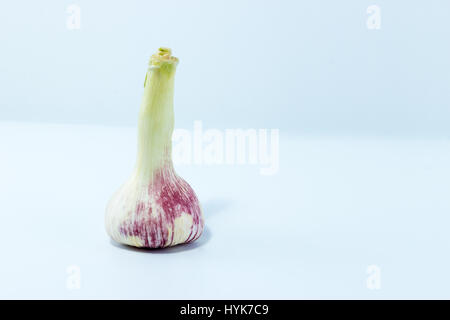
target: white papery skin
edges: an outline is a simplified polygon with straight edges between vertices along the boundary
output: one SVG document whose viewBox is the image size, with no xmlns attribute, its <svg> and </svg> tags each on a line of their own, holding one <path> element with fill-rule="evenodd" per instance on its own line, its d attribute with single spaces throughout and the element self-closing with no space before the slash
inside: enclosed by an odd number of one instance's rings
<svg viewBox="0 0 450 320">
<path fill-rule="evenodd" d="M 136 165 L 133 173 L 129 180 L 114 194 L 107 206 L 105 223 L 107 232 L 112 239 L 120 243 L 137 247 L 158 248 L 171 246 L 196 240 L 201 235 L 204 225 L 203 215 L 197 198 L 190 185 L 177 175 L 174 170 L 171 157 L 171 141 L 174 125 L 173 100 L 175 70 L 179 60 L 171 55 L 170 49 L 160 48 L 158 52 L 151 57 L 144 85 L 144 95 L 139 114 L 138 133 L 138 152 Z"/>
</svg>

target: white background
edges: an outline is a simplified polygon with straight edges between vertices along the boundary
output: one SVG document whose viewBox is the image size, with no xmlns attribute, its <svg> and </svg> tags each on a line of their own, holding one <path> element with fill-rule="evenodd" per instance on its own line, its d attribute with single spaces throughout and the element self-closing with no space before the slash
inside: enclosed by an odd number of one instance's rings
<svg viewBox="0 0 450 320">
<path fill-rule="evenodd" d="M 449 4 L 445 1 L 381 1 L 381 30 L 368 30 L 366 9 L 373 2 L 357 1 L 282 2 L 256 1 L 81 1 L 81 30 L 68 30 L 66 24 L 69 1 L 44 1 L 36 2 L 16 1 L 2 5 L 0 12 L 0 204 L 1 226 L 0 298 L 140 298 L 159 299 L 244 298 L 248 299 L 341 298 L 449 298 L 449 226 L 450 84 Z M 272 128 L 280 130 L 279 172 L 271 176 L 259 175 L 260 165 L 176 166 L 177 171 L 193 186 L 202 204 L 206 220 L 206 233 L 195 243 L 163 250 L 136 250 L 113 244 L 105 233 L 103 223 L 106 202 L 132 171 L 136 150 L 136 123 L 148 58 L 160 46 L 169 46 L 180 59 L 176 81 L 175 107 L 176 127 L 192 130 L 193 120 L 201 120 L 205 128 Z M 367 268 L 373 264 L 380 269 L 380 289 L 369 289 Z M 79 267 L 80 289 L 67 287 L 74 275 L 66 270 L 71 266 Z"/>
<path fill-rule="evenodd" d="M 178 172 L 193 186 L 199 196 L 206 217 L 206 231 L 196 243 L 164 250 L 136 250 L 112 244 L 104 230 L 103 217 L 106 202 L 118 186 L 127 178 L 133 167 L 135 150 L 135 129 L 92 126 L 11 124 L 0 126 L 0 142 L 7 152 L 0 158 L 2 229 L 0 236 L 2 257 L 0 278 L 2 298 L 151 298 L 155 299 L 260 298 L 448 298 L 449 239 L 448 230 L 450 161 L 449 142 L 442 140 L 300 138 L 284 135 L 280 142 L 280 171 L 274 176 L 261 176 L 257 166 L 191 166 L 177 167 Z M 377 265 L 381 271 L 381 289 L 367 289 L 367 267 Z M 73 265 L 80 267 L 80 290 L 67 290 L 66 283 L 73 275 L 66 273 L 66 268 Z"/>
<path fill-rule="evenodd" d="M 80 10 L 80 29 L 69 30 L 66 25 L 70 14 L 65 12 L 72 1 L 46 0 L 35 2 L 20 0 L 2 4 L 0 12 L 0 84 L 2 89 L 0 119 L 43 122 L 109 124 L 135 126 L 149 56 L 160 46 L 170 47 L 179 59 L 176 84 L 176 127 L 191 128 L 193 119 L 203 120 L 206 126 L 217 128 L 278 128 L 299 133 L 369 135 L 448 136 L 450 67 L 450 42 L 449 2 L 445 0 L 422 1 L 418 0 L 378 1 L 267 1 L 245 0 L 209 1 L 203 0 L 175 1 L 105 0 L 76 2 Z M 375 4 L 380 10 L 380 29 L 368 30 L 367 22 L 371 15 L 366 12 L 368 7 Z"/>
</svg>

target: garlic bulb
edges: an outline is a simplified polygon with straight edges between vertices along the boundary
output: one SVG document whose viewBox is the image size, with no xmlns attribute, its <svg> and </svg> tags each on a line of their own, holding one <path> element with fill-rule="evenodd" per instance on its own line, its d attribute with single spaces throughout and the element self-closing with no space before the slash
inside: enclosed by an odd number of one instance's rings
<svg viewBox="0 0 450 320">
<path fill-rule="evenodd" d="M 144 84 L 144 94 L 139 114 L 138 129 L 138 150 L 137 159 L 134 171 L 129 179 L 113 196 L 107 205 L 105 222 L 107 232 L 112 239 L 120 243 L 138 247 L 157 248 L 166 247 L 193 241 L 200 237 L 204 226 L 204 220 L 198 199 L 190 185 L 175 173 L 173 166 L 171 154 L 174 123 L 173 98 L 174 92 L 174 79 L 178 58 L 171 56 L 171 50 L 166 48 L 160 48 L 158 52 L 151 56 Z"/>
</svg>

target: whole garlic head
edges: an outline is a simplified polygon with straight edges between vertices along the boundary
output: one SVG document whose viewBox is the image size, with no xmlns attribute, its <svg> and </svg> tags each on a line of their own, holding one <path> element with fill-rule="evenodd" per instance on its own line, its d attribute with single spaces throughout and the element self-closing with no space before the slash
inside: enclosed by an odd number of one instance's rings
<svg viewBox="0 0 450 320">
<path fill-rule="evenodd" d="M 117 242 L 136 247 L 157 248 L 166 247 L 193 241 L 199 238 L 204 228 L 204 220 L 198 199 L 190 185 L 175 173 L 173 166 L 171 154 L 172 145 L 171 141 L 174 125 L 173 99 L 175 70 L 179 60 L 171 55 L 171 50 L 166 48 L 160 48 L 158 52 L 151 57 L 144 85 L 144 94 L 139 114 L 138 133 L 138 152 L 136 165 L 133 173 L 129 179 L 113 196 L 107 206 L 105 223 L 107 232 L 111 238 Z"/>
</svg>

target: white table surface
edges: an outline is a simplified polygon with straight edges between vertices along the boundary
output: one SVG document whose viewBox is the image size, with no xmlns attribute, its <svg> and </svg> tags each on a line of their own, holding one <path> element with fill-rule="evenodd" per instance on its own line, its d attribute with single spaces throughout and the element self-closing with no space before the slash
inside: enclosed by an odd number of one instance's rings
<svg viewBox="0 0 450 320">
<path fill-rule="evenodd" d="M 135 129 L 80 125 L 59 125 L 0 123 L 0 207 L 1 221 L 0 298 L 54 298 L 58 299 L 103 298 L 152 299 L 215 299 L 386 298 L 450 298 L 449 224 L 450 200 L 450 143 L 449 139 L 351 138 L 293 136 L 280 132 L 280 171 L 274 176 L 262 176 L 255 165 L 231 166 L 177 166 L 177 170 L 193 187 L 203 205 L 207 227 L 202 237 L 193 244 L 161 250 L 137 250 L 113 244 L 104 231 L 104 209 L 109 198 L 130 173 L 135 159 Z M 380 267 L 380 290 L 369 290 L 366 285 L 369 265 Z M 80 289 L 67 288 L 69 266 L 78 266 L 80 271 Z"/>
</svg>

